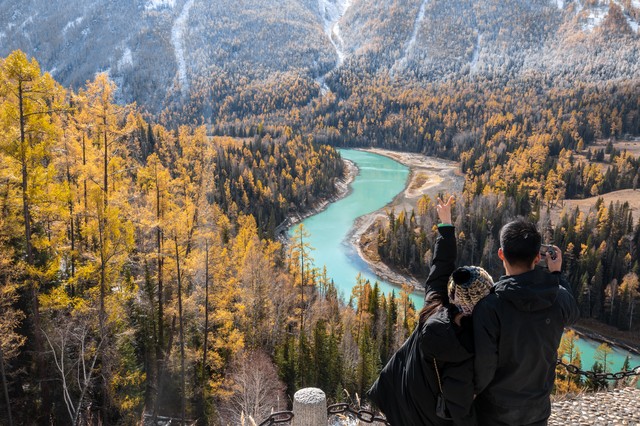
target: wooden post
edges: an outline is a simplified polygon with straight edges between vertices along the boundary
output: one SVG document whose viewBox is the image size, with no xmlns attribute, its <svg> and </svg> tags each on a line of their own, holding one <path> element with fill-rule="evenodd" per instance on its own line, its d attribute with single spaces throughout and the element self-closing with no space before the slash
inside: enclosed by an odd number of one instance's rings
<svg viewBox="0 0 640 426">
<path fill-rule="evenodd" d="M 326 426 L 328 421 L 326 397 L 324 392 L 317 388 L 305 388 L 296 392 L 294 396 L 293 407 L 294 416 L 292 426 Z"/>
</svg>

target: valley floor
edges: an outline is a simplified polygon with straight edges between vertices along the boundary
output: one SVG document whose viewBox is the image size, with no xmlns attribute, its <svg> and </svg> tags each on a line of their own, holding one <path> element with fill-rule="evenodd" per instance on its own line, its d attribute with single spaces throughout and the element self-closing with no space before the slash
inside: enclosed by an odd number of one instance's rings
<svg viewBox="0 0 640 426">
<path fill-rule="evenodd" d="M 391 269 L 379 259 L 375 245 L 377 236 L 375 224 L 387 221 L 387 211 L 393 209 L 397 215 L 402 209 L 408 212 L 416 208 L 418 200 L 425 194 L 434 199 L 441 193 L 445 195 L 462 193 L 464 178 L 459 172 L 459 165 L 455 162 L 425 156 L 421 154 L 392 151 L 375 148 L 370 148 L 365 151 L 388 157 L 408 167 L 410 171 L 405 190 L 397 195 L 392 202 L 383 208 L 357 219 L 349 238 L 350 242 L 356 247 L 361 258 L 367 262 L 376 275 L 391 283 L 399 285 L 408 284 L 417 289 L 422 288 L 422 284 L 414 278 Z"/>
<path fill-rule="evenodd" d="M 379 259 L 375 245 L 377 237 L 376 224 L 387 221 L 387 210 L 394 209 L 396 215 L 402 210 L 410 211 L 415 208 L 420 197 L 425 193 L 433 199 L 441 192 L 444 196 L 462 194 L 464 178 L 460 173 L 457 163 L 425 156 L 420 154 L 391 151 L 374 148 L 364 150 L 389 157 L 410 168 L 410 174 L 404 191 L 397 195 L 394 200 L 382 209 L 358 218 L 349 237 L 350 242 L 356 247 L 360 256 L 378 276 L 387 281 L 398 285 L 409 284 L 416 289 L 422 289 L 422 283 L 413 277 L 392 269 Z M 637 331 L 624 332 L 595 320 L 589 319 L 580 321 L 575 329 L 578 333 L 590 338 L 623 347 L 636 353 L 640 353 L 640 335 Z M 628 200 L 636 212 L 640 209 L 640 205 L 636 205 L 640 197 L 640 191 L 626 190 L 604 195 L 605 203 L 618 200 Z M 582 209 L 595 203 L 597 196 L 592 199 L 579 200 L 565 200 L 565 208 L 575 208 L 576 205 Z M 557 208 L 555 219 L 562 208 Z"/>
</svg>

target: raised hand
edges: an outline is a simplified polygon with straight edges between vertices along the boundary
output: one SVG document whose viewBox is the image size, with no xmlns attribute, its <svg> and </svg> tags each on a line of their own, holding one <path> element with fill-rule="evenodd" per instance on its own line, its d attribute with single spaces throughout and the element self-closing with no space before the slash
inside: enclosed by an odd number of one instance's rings
<svg viewBox="0 0 640 426">
<path fill-rule="evenodd" d="M 452 224 L 451 211 L 452 205 L 455 198 L 451 195 L 445 204 L 442 199 L 438 196 L 437 202 L 436 209 L 439 219 L 441 223 Z"/>
</svg>

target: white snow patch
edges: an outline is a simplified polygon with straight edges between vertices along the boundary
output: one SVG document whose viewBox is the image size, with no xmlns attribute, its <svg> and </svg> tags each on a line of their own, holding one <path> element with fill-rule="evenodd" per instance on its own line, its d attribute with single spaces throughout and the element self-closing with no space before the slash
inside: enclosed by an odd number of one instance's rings
<svg viewBox="0 0 640 426">
<path fill-rule="evenodd" d="M 69 21 L 65 26 L 62 31 L 64 33 L 65 33 L 69 30 L 81 24 L 84 18 L 81 16 L 72 21 Z"/>
<path fill-rule="evenodd" d="M 148 0 L 146 4 L 145 5 L 145 10 L 158 10 L 164 8 L 174 8 L 175 6 L 175 0 Z"/>
<path fill-rule="evenodd" d="M 103 70 L 99 70 L 94 73 L 94 80 L 99 74 L 104 73 L 109 78 L 111 78 L 111 67 L 109 67 Z"/>
<path fill-rule="evenodd" d="M 124 51 L 122 55 L 122 56 L 118 62 L 118 69 L 121 69 L 127 66 L 132 66 L 133 64 L 133 57 L 131 49 L 128 46 Z"/>
<path fill-rule="evenodd" d="M 558 9 L 563 9 L 564 7 L 564 0 L 555 0 L 555 4 L 557 5 Z"/>
<path fill-rule="evenodd" d="M 187 69 L 184 44 L 184 34 L 187 28 L 186 25 L 190 10 L 195 0 L 188 0 L 185 4 L 180 14 L 176 19 L 172 28 L 171 35 L 171 41 L 173 45 L 178 69 L 178 80 L 180 84 L 183 95 L 187 93 L 189 88 L 189 82 L 187 76 Z"/>
<path fill-rule="evenodd" d="M 33 23 L 33 16 L 31 16 L 25 20 L 20 26 L 20 28 L 24 28 L 27 25 Z"/>
<path fill-rule="evenodd" d="M 395 70 L 399 68 L 402 69 L 406 66 L 408 56 L 415 44 L 417 36 L 419 31 L 426 12 L 426 8 L 430 0 L 423 0 L 418 13 L 414 22 L 412 35 L 408 42 L 405 46 L 402 57 L 395 62 L 391 70 L 392 77 L 395 73 Z"/>
<path fill-rule="evenodd" d="M 335 39 L 334 45 L 336 48 L 336 53 L 338 57 L 337 66 L 338 67 L 343 64 L 346 55 L 344 51 L 344 40 L 341 33 L 339 24 L 337 21 L 333 28 L 333 35 Z"/>
<path fill-rule="evenodd" d="M 337 57 L 336 63 L 332 70 L 323 76 L 319 77 L 316 81 L 321 87 L 321 95 L 328 93 L 329 89 L 325 82 L 326 75 L 338 68 L 343 64 L 346 57 L 345 44 L 340 27 L 339 22 L 351 5 L 353 0 L 318 0 L 318 6 L 322 20 L 324 31 L 335 50 Z"/>
<path fill-rule="evenodd" d="M 478 62 L 479 60 L 480 46 L 482 38 L 481 34 L 478 34 L 476 42 L 476 46 L 475 46 L 470 65 L 470 70 L 473 74 L 477 69 Z"/>
<path fill-rule="evenodd" d="M 412 35 L 406 47 L 404 53 L 405 58 L 411 50 L 415 44 L 418 32 L 419 32 L 420 26 L 424 18 L 426 11 L 426 7 L 429 1 L 430 0 L 423 0 L 418 14 L 414 22 L 414 26 Z"/>
<path fill-rule="evenodd" d="M 593 8 L 589 10 L 589 14 L 584 20 L 582 27 L 583 31 L 590 31 L 601 24 L 607 15 L 609 11 L 608 5 L 607 7 L 601 7 Z"/>
<path fill-rule="evenodd" d="M 575 11 L 576 14 L 579 14 L 583 9 L 584 8 L 581 2 L 577 2 L 576 4 Z"/>
<path fill-rule="evenodd" d="M 619 0 L 614 0 L 614 2 L 625 12 L 623 12 L 625 16 L 627 22 L 631 29 L 636 33 L 638 32 L 639 27 L 639 23 L 630 16 L 629 12 L 625 7 Z M 634 2 L 632 2 L 632 6 L 636 7 L 640 7 L 640 0 L 634 0 Z M 635 4 L 639 5 L 637 6 L 633 5 Z"/>
<path fill-rule="evenodd" d="M 322 77 L 319 77 L 315 80 L 318 84 L 320 87 L 320 95 L 323 97 L 328 93 L 330 92 L 330 89 L 326 83 L 326 79 L 325 76 L 320 76 Z"/>
<path fill-rule="evenodd" d="M 586 31 L 590 31 L 600 25 L 609 12 L 609 6 L 602 4 L 589 10 L 589 14 L 583 22 L 582 29 Z M 633 31 L 637 33 L 640 27 L 639 22 L 633 19 L 629 14 L 625 7 L 620 1 L 614 0 L 614 3 L 621 7 L 628 24 Z M 640 7 L 640 0 L 633 0 L 631 4 L 635 7 Z"/>
<path fill-rule="evenodd" d="M 632 0 L 631 3 L 631 5 L 635 8 L 640 8 L 640 0 Z"/>
<path fill-rule="evenodd" d="M 338 58 L 336 68 L 342 65 L 346 55 L 344 51 L 344 41 L 340 30 L 339 21 L 351 5 L 351 0 L 319 0 L 318 3 L 319 8 L 323 21 L 323 27 L 325 33 L 334 47 Z"/>
</svg>

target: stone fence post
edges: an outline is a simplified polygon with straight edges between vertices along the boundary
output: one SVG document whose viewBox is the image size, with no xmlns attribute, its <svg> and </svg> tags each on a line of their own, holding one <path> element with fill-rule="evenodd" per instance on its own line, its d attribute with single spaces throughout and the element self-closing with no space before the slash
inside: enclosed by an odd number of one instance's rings
<svg viewBox="0 0 640 426">
<path fill-rule="evenodd" d="M 324 392 L 320 389 L 316 388 L 305 388 L 296 392 L 294 396 L 293 407 L 293 411 L 294 415 L 293 419 L 292 426 L 326 426 L 328 421 L 326 397 Z"/>
</svg>

